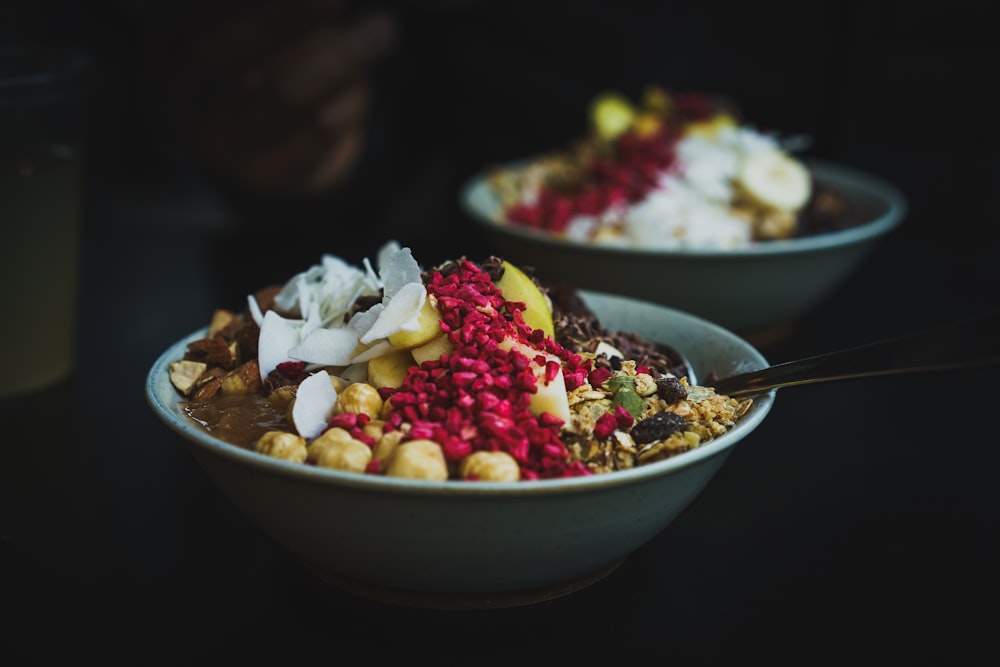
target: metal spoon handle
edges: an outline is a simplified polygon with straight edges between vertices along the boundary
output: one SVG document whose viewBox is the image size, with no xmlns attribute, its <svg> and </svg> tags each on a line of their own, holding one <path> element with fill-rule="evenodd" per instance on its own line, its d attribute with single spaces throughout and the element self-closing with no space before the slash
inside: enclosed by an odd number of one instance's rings
<svg viewBox="0 0 1000 667">
<path fill-rule="evenodd" d="M 980 367 L 1000 363 L 1000 311 L 971 318 L 923 332 L 875 342 L 833 352 L 773 365 L 763 369 L 735 375 L 710 383 L 718 393 L 732 396 L 760 392 L 787 386 L 882 375 L 952 370 Z"/>
</svg>

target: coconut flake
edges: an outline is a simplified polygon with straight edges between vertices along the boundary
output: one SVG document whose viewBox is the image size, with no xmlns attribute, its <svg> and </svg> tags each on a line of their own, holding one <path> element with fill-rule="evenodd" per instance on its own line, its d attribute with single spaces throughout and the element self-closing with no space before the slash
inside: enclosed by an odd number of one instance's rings
<svg viewBox="0 0 1000 667">
<path fill-rule="evenodd" d="M 419 314 L 427 297 L 422 281 L 421 269 L 409 249 L 392 240 L 383 245 L 377 256 L 378 274 L 366 257 L 363 270 L 348 264 L 341 258 L 324 253 L 320 263 L 296 275 L 286 283 L 275 297 L 275 305 L 284 312 L 300 314 L 302 320 L 283 318 L 273 311 L 262 313 L 253 295 L 248 297 L 249 311 L 261 329 L 258 345 L 261 376 L 262 380 L 282 362 L 301 361 L 318 365 L 343 365 L 369 358 L 386 347 L 381 344 L 369 345 L 402 330 L 415 330 L 419 325 Z M 363 312 L 354 313 L 345 325 L 345 319 L 354 302 L 361 296 L 382 294 L 382 302 Z M 369 347 L 357 353 L 358 341 Z"/>
<path fill-rule="evenodd" d="M 404 284 L 391 298 L 387 295 L 383 301 L 383 308 L 379 314 L 377 319 L 365 333 L 360 337 L 360 341 L 366 345 L 380 338 L 385 338 L 402 330 L 415 331 L 419 326 L 419 315 L 427 296 L 426 288 L 420 282 Z"/>
<path fill-rule="evenodd" d="M 345 366 L 351 363 L 358 343 L 358 338 L 355 332 L 347 328 L 320 328 L 312 331 L 299 342 L 288 350 L 288 356 L 299 361 L 327 366 Z"/>
<path fill-rule="evenodd" d="M 310 305 L 307 317 L 303 323 L 300 333 L 300 340 L 304 338 L 314 331 L 323 327 L 324 322 L 320 310 L 320 304 L 313 302 Z"/>
<path fill-rule="evenodd" d="M 264 317 L 257 300 L 254 295 L 248 295 L 247 299 L 249 311 L 253 319 L 259 328 L 262 325 Z"/>
<path fill-rule="evenodd" d="M 380 269 L 388 265 L 390 258 L 398 252 L 401 248 L 400 244 L 394 240 L 389 240 L 380 248 L 376 255 L 376 264 Z"/>
<path fill-rule="evenodd" d="M 340 377 L 347 383 L 362 382 L 367 382 L 368 378 L 368 363 L 366 362 L 351 364 L 340 373 Z"/>
<path fill-rule="evenodd" d="M 303 300 L 308 300 L 311 286 L 318 285 L 322 280 L 324 272 L 323 267 L 319 265 L 315 265 L 292 277 L 274 297 L 275 304 L 287 312 L 298 312 Z"/>
<path fill-rule="evenodd" d="M 366 362 L 374 358 L 379 357 L 387 353 L 393 349 L 393 345 L 386 340 L 382 340 L 370 346 L 363 349 L 354 356 L 351 360 L 351 364 Z"/>
<path fill-rule="evenodd" d="M 343 259 L 330 255 L 323 255 L 320 263 L 298 274 L 287 282 L 275 298 L 275 302 L 282 310 L 299 314 L 304 317 L 310 312 L 314 304 L 318 304 L 320 315 L 325 326 L 338 323 L 358 296 L 365 294 L 375 295 L 379 293 L 380 287 L 375 279 L 368 273 L 347 263 Z"/>
<path fill-rule="evenodd" d="M 419 265 L 413 257 L 412 252 L 409 248 L 402 248 L 385 258 L 385 263 L 380 265 L 380 277 L 383 284 L 384 296 L 390 299 L 406 286 L 412 284 L 422 284 L 421 272 Z"/>
<path fill-rule="evenodd" d="M 354 314 L 349 321 L 346 326 L 356 332 L 359 338 L 372 327 L 385 307 L 383 303 L 377 303 L 370 308 L 364 311 L 359 311 Z"/>
<path fill-rule="evenodd" d="M 289 355 L 289 350 L 299 343 L 303 321 L 285 319 L 272 310 L 268 310 L 264 315 L 260 327 L 260 333 L 258 341 L 258 362 L 262 380 L 281 363 L 293 360 Z"/>
<path fill-rule="evenodd" d="M 320 370 L 304 379 L 299 385 L 296 394 L 291 413 L 292 422 L 299 434 L 306 438 L 314 438 L 320 435 L 326 428 L 337 398 L 337 392 L 328 373 L 324 370 Z"/>
</svg>

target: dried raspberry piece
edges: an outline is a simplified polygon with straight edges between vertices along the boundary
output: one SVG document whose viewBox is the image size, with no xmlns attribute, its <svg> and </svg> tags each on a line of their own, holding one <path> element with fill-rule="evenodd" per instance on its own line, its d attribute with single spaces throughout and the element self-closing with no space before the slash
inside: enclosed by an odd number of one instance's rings
<svg viewBox="0 0 1000 667">
<path fill-rule="evenodd" d="M 598 418 L 593 430 L 594 434 L 597 438 L 604 439 L 609 438 L 617 427 L 617 421 L 612 413 L 605 413 Z"/>
</svg>

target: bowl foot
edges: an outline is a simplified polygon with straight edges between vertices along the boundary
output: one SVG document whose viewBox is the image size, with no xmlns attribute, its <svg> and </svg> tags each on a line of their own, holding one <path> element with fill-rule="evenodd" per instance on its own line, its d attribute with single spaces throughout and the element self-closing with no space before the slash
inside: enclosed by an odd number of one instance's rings
<svg viewBox="0 0 1000 667">
<path fill-rule="evenodd" d="M 384 603 L 420 608 L 449 610 L 503 608 L 528 605 L 561 597 L 581 590 L 605 578 L 617 569 L 625 560 L 620 559 L 605 567 L 581 577 L 551 585 L 519 590 L 490 592 L 460 592 L 456 593 L 397 589 L 360 582 L 327 572 L 306 562 L 305 567 L 324 582 L 343 592 Z"/>
</svg>

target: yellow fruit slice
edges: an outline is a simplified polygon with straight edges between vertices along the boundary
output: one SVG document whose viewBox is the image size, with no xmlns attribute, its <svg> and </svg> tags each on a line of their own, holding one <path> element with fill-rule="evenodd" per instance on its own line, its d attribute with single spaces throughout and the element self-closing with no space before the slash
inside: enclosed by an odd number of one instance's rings
<svg viewBox="0 0 1000 667">
<path fill-rule="evenodd" d="M 806 166 L 791 156 L 779 150 L 763 150 L 745 157 L 741 163 L 736 178 L 736 184 L 747 197 L 759 205 L 771 209 L 787 211 L 796 211 L 806 204 L 812 192 L 811 176 Z"/>
<path fill-rule="evenodd" d="M 508 261 L 502 260 L 503 274 L 496 284 L 505 299 L 510 302 L 522 302 L 526 304 L 526 308 L 523 312 L 525 322 L 534 329 L 540 329 L 549 337 L 554 336 L 554 327 L 550 302 L 531 278 L 520 269 Z"/>
<path fill-rule="evenodd" d="M 454 346 L 449 339 L 447 334 L 442 332 L 428 342 L 409 350 L 416 364 L 421 364 L 425 361 L 438 359 L 445 354 L 449 354 L 454 350 Z"/>
<path fill-rule="evenodd" d="M 418 328 L 413 331 L 402 330 L 388 335 L 388 341 L 396 350 L 407 350 L 422 345 L 441 333 L 440 324 L 440 313 L 428 297 L 424 303 L 418 315 Z"/>
<path fill-rule="evenodd" d="M 407 376 L 408 369 L 415 364 L 412 354 L 407 350 L 392 350 L 368 361 L 368 383 L 376 388 L 385 387 L 399 388 Z"/>
<path fill-rule="evenodd" d="M 598 136 L 602 139 L 608 141 L 612 140 L 624 133 L 632 124 L 636 114 L 635 110 L 631 102 L 621 95 L 614 93 L 604 93 L 595 98 L 591 106 L 591 123 Z"/>
<path fill-rule="evenodd" d="M 719 113 L 706 120 L 691 122 L 685 126 L 685 134 L 689 136 L 698 136 L 710 139 L 716 137 L 720 131 L 726 128 L 733 128 L 737 127 L 737 122 L 733 117 L 725 113 Z"/>
</svg>

